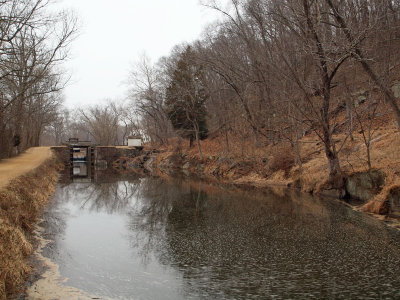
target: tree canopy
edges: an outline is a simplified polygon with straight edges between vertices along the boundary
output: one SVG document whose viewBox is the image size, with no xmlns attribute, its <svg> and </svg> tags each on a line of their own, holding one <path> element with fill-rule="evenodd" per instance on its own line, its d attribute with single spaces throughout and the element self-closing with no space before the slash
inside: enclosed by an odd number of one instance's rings
<svg viewBox="0 0 400 300">
<path fill-rule="evenodd" d="M 206 109 L 205 104 L 208 97 L 206 90 L 204 79 L 204 74 L 202 66 L 195 61 L 195 54 L 191 47 L 187 47 L 185 51 L 181 54 L 169 84 L 166 90 L 166 104 L 168 117 L 171 121 L 174 128 L 178 131 L 181 136 L 189 138 L 191 142 L 195 139 L 199 142 L 199 140 L 206 137 L 208 132 L 206 121 Z"/>
</svg>

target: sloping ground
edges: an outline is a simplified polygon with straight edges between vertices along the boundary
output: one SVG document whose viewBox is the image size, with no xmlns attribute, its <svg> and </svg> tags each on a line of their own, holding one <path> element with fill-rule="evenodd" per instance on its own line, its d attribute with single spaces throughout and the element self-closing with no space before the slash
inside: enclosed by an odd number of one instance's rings
<svg viewBox="0 0 400 300">
<path fill-rule="evenodd" d="M 35 147 L 29 149 L 22 154 L 14 158 L 6 159 L 0 161 L 0 189 L 4 188 L 10 181 L 22 175 L 35 169 L 52 156 L 52 151 L 51 153 L 50 147 Z"/>
<path fill-rule="evenodd" d="M 0 300 L 6 299 L 19 289 L 24 282 L 31 268 L 27 261 L 27 257 L 32 253 L 33 249 L 31 242 L 35 225 L 42 210 L 49 198 L 54 193 L 58 178 L 58 172 L 62 166 L 52 154 L 49 148 L 34 148 L 29 150 L 24 154 L 18 157 L 0 162 L 0 172 L 2 188 L 0 190 Z"/>
<path fill-rule="evenodd" d="M 239 140 L 234 137 L 230 137 L 230 148 L 226 147 L 224 138 L 218 136 L 202 141 L 203 160 L 200 161 L 196 145 L 189 149 L 187 141 L 171 140 L 169 145 L 160 148 L 160 153 L 152 160 L 153 168 L 162 172 L 168 173 L 175 168 L 209 177 L 215 177 L 219 180 L 231 182 L 231 183 L 261 187 L 276 185 L 294 186 L 300 188 L 305 192 L 318 194 L 325 191 L 328 184 L 329 171 L 328 162 L 324 152 L 323 145 L 315 134 L 310 133 L 301 139 L 300 144 L 301 159 L 303 163 L 303 173 L 300 174 L 293 150 L 288 143 L 281 142 L 274 145 L 260 146 L 256 147 L 254 141 Z M 370 143 L 372 169 L 384 173 L 384 182 L 375 193 L 368 201 L 361 209 L 372 213 L 381 214 L 394 213 L 389 206 L 388 198 L 395 204 L 395 214 L 399 213 L 400 177 L 400 131 L 395 127 L 391 114 L 386 114 L 381 118 L 376 118 L 372 127 L 374 129 Z M 356 127 L 353 133 L 353 140 L 347 135 L 345 127 L 334 136 L 336 143 L 337 149 L 342 148 L 339 155 L 342 169 L 346 176 L 368 173 L 367 154 L 367 148 L 360 129 Z"/>
</svg>

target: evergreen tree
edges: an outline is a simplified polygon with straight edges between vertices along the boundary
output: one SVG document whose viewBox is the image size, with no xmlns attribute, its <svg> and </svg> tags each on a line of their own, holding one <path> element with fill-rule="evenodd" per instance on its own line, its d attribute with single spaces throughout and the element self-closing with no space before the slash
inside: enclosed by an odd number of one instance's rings
<svg viewBox="0 0 400 300">
<path fill-rule="evenodd" d="M 183 137 L 190 139 L 190 146 L 192 146 L 193 140 L 196 139 L 201 160 L 202 156 L 200 143 L 200 139 L 204 139 L 207 135 L 208 131 L 206 124 L 206 112 L 205 103 L 208 97 L 204 82 L 204 73 L 201 65 L 195 63 L 195 54 L 191 47 L 187 47 L 185 51 L 181 54 L 166 91 L 166 106 L 168 116 L 175 130 Z"/>
</svg>

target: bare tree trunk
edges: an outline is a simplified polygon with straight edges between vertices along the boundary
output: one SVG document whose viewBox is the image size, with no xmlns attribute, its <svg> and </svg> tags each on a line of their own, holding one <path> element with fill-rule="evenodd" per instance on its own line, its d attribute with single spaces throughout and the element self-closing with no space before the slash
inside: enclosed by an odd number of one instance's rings
<svg viewBox="0 0 400 300">
<path fill-rule="evenodd" d="M 303 167 L 301 157 L 300 150 L 299 139 L 297 136 L 294 146 L 296 157 L 296 162 L 299 168 L 299 171 L 301 177 L 303 173 Z"/>
<path fill-rule="evenodd" d="M 189 148 L 192 148 L 193 147 L 193 143 L 194 139 L 193 141 L 193 137 L 194 136 L 190 135 L 189 142 Z"/>
<path fill-rule="evenodd" d="M 352 101 L 347 98 L 346 99 L 346 116 L 347 120 L 349 123 L 348 128 L 348 132 L 352 141 L 354 140 L 353 133 L 353 118 L 352 105 Z"/>
<path fill-rule="evenodd" d="M 335 148 L 334 142 L 332 139 L 332 135 L 330 126 L 329 111 L 331 96 L 331 81 L 335 73 L 329 74 L 326 55 L 319 36 L 311 20 L 308 0 L 303 0 L 303 7 L 307 19 L 307 23 L 316 47 L 321 71 L 321 75 L 322 91 L 321 89 L 323 104 L 321 110 L 321 117 L 323 136 L 322 135 L 325 151 L 325 153 L 328 160 L 329 168 L 329 180 L 333 188 L 338 189 L 343 189 L 344 185 L 344 177 L 340 167 L 338 154 Z"/>
<path fill-rule="evenodd" d="M 344 178 L 340 166 L 338 154 L 335 149 L 335 147 L 330 130 L 329 115 L 330 91 L 327 87 L 331 84 L 325 81 L 325 87 L 323 90 L 324 96 L 324 100 L 322 119 L 324 123 L 323 126 L 323 139 L 326 157 L 327 157 L 329 166 L 329 180 L 333 188 L 342 189 L 344 186 Z"/>
<path fill-rule="evenodd" d="M 226 150 L 228 154 L 230 151 L 229 138 L 228 131 L 226 127 L 226 124 L 225 127 L 225 131 L 224 129 L 225 133 L 225 136 Z"/>
<path fill-rule="evenodd" d="M 330 141 L 326 140 L 324 144 L 325 152 L 327 159 L 328 157 L 329 168 L 330 172 L 329 173 L 329 180 L 334 188 L 338 188 L 339 189 L 343 188 L 344 184 L 344 179 L 340 166 L 339 159 L 337 153 L 331 149 L 330 145 Z"/>
<path fill-rule="evenodd" d="M 39 147 L 40 145 L 41 130 L 38 130 L 34 138 L 33 146 L 35 147 Z"/>
<path fill-rule="evenodd" d="M 367 156 L 367 161 L 369 172 L 371 172 L 372 168 L 371 160 L 370 147 L 370 142 L 369 140 L 367 147 L 366 146 Z"/>
<path fill-rule="evenodd" d="M 199 128 L 198 124 L 195 124 L 195 134 L 198 150 L 199 152 L 199 156 L 202 161 L 203 157 L 203 156 L 200 143 L 199 132 Z"/>
<path fill-rule="evenodd" d="M 397 101 L 392 92 L 378 77 L 367 62 L 360 51 L 356 45 L 356 53 L 358 57 L 358 59 L 366 72 L 369 76 L 378 86 L 385 95 L 395 115 L 396 123 L 397 123 L 397 127 L 400 128 L 400 109 L 397 103 Z"/>
</svg>

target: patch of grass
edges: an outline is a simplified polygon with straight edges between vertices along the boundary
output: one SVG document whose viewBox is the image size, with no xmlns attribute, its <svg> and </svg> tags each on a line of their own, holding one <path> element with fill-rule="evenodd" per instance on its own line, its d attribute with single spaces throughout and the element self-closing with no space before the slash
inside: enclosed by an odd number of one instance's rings
<svg viewBox="0 0 400 300">
<path fill-rule="evenodd" d="M 278 171 L 284 171 L 285 175 L 285 177 L 287 177 L 291 169 L 295 164 L 295 156 L 293 150 L 289 144 L 285 143 L 281 143 L 278 147 L 274 147 L 271 149 L 270 156 L 268 162 L 268 168 L 272 174 Z"/>
</svg>

